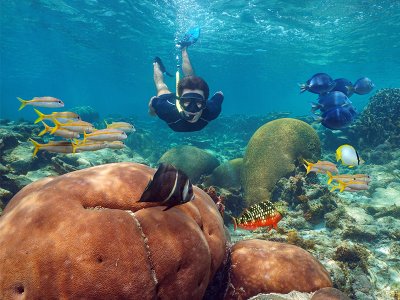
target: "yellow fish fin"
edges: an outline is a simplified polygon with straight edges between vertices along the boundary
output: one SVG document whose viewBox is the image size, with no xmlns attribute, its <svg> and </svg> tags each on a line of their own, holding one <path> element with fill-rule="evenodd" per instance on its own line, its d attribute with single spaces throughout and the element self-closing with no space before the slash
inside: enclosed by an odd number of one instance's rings
<svg viewBox="0 0 400 300">
<path fill-rule="evenodd" d="M 306 169 L 306 174 L 308 174 L 310 172 L 313 165 L 313 163 L 309 162 L 303 158 L 304 163 L 305 162 L 304 166 Z"/>
<path fill-rule="evenodd" d="M 55 134 L 53 133 L 59 129 L 61 124 L 57 119 L 53 118 L 52 119 L 52 120 L 55 125 L 51 131 L 50 134 Z"/>
<path fill-rule="evenodd" d="M 32 142 L 32 143 L 34 146 L 35 147 L 33 153 L 32 157 L 35 157 L 37 153 L 41 147 L 42 145 L 30 138 L 29 137 L 29 141 Z"/>
<path fill-rule="evenodd" d="M 337 181 L 339 182 L 339 186 L 337 187 L 340 187 L 340 192 L 343 192 L 344 191 L 346 187 L 346 183 L 342 181 Z"/>
<path fill-rule="evenodd" d="M 51 126 L 50 128 L 46 123 L 42 121 L 43 124 L 45 128 L 37 135 L 40 136 L 41 136 L 45 134 L 49 131 L 51 130 Z"/>
<path fill-rule="evenodd" d="M 85 130 L 84 133 L 84 137 L 82 143 L 85 143 L 87 138 L 87 134 Z"/>
<path fill-rule="evenodd" d="M 333 178 L 332 173 L 328 171 L 326 173 L 328 176 L 329 177 L 327 183 L 328 185 L 332 182 Z"/>
<path fill-rule="evenodd" d="M 26 105 L 28 102 L 27 100 L 23 100 L 22 98 L 18 97 L 17 98 L 21 103 L 21 104 L 18 110 L 22 110 Z"/>
<path fill-rule="evenodd" d="M 107 129 L 108 127 L 109 129 L 109 125 L 105 119 L 104 121 Z"/>
<path fill-rule="evenodd" d="M 34 121 L 34 125 L 35 124 L 43 120 L 45 116 L 45 115 L 38 110 L 36 109 L 33 110 L 38 114 L 39 117 Z"/>
</svg>

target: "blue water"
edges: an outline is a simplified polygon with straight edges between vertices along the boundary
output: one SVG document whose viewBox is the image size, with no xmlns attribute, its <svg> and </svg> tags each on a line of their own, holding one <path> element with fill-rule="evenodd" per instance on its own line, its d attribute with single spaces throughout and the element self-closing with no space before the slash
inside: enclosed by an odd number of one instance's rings
<svg viewBox="0 0 400 300">
<path fill-rule="evenodd" d="M 33 110 L 27 107 L 19 113 L 17 96 L 27 99 L 37 96 L 53 96 L 64 100 L 66 109 L 82 105 L 92 105 L 103 117 L 111 114 L 146 116 L 148 99 L 155 94 L 152 77 L 152 60 L 156 55 L 161 57 L 168 69 L 175 71 L 175 39 L 183 35 L 188 28 L 197 25 L 201 26 L 201 39 L 189 51 L 196 73 L 207 80 L 212 92 L 222 90 L 226 96 L 222 114 L 263 114 L 276 111 L 290 111 L 297 115 L 309 114 L 309 102 L 316 99 L 311 93 L 299 94 L 297 83 L 303 82 L 316 72 L 327 72 L 334 78 L 345 77 L 353 81 L 362 76 L 369 76 L 378 88 L 400 87 L 400 1 L 332 1 L 308 1 L 294 0 L 290 1 L 236 0 L 232 1 L 178 0 L 131 1 L 127 0 L 114 1 L 80 0 L 73 1 L 51 0 L 11 1 L 3 0 L 0 4 L 0 72 L 0 118 L 35 118 Z M 361 109 L 367 104 L 369 97 L 356 95 L 351 98 L 355 106 Z M 167 84 L 173 89 L 175 82 L 168 77 Z"/>
</svg>

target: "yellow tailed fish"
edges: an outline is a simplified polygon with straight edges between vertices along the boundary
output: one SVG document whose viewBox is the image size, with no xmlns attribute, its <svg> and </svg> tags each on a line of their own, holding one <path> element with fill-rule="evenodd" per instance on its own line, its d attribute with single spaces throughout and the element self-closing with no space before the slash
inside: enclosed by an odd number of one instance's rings
<svg viewBox="0 0 400 300">
<path fill-rule="evenodd" d="M 348 182 L 353 180 L 354 181 L 362 181 L 367 183 L 368 184 L 371 180 L 370 176 L 366 174 L 348 174 L 332 175 L 329 171 L 327 172 L 328 178 L 327 184 L 331 184 L 332 181 L 339 181 Z"/>
<path fill-rule="evenodd" d="M 53 119 L 53 118 L 57 119 L 60 123 L 64 123 L 72 121 L 78 121 L 80 120 L 80 116 L 77 114 L 73 112 L 54 112 L 50 114 L 47 115 L 42 113 L 37 109 L 34 109 L 34 110 L 38 115 L 39 117 L 35 120 L 35 124 L 45 119 Z"/>
<path fill-rule="evenodd" d="M 34 146 L 33 157 L 35 157 L 38 151 L 41 150 L 45 150 L 50 152 L 63 153 L 72 153 L 72 151 L 73 151 L 71 142 L 61 141 L 56 141 L 50 142 L 46 144 L 41 144 L 37 142 L 30 138 L 29 141 L 31 141 Z"/>
<path fill-rule="evenodd" d="M 79 138 L 80 136 L 78 132 L 68 131 L 70 130 L 59 128 L 53 134 L 53 135 L 71 139 L 74 138 Z M 48 132 L 49 132 L 53 131 L 54 127 L 52 127 L 48 126 L 45 122 L 42 121 L 42 122 L 45 127 L 45 129 L 41 131 L 38 135 L 39 136 L 41 136 Z"/>
<path fill-rule="evenodd" d="M 80 133 L 87 132 L 85 131 L 90 132 L 94 130 L 94 128 L 92 124 L 84 121 L 74 121 L 66 123 L 60 123 L 57 119 L 53 118 L 52 119 L 53 121 L 56 126 L 55 126 L 51 132 L 52 135 L 54 132 L 60 128 Z"/>
<path fill-rule="evenodd" d="M 29 100 L 25 100 L 19 97 L 16 98 L 21 102 L 21 105 L 18 110 L 22 110 L 26 105 L 36 106 L 40 107 L 57 108 L 64 107 L 64 102 L 59 99 L 52 97 L 48 96 L 44 96 L 46 97 L 34 97 L 33 99 Z"/>
<path fill-rule="evenodd" d="M 125 132 L 120 130 L 114 129 L 100 129 L 102 130 L 97 130 L 92 133 L 87 134 L 89 133 L 84 132 L 84 139 L 83 141 L 89 140 L 104 141 L 117 141 L 122 140 L 127 138 L 127 136 Z"/>
<path fill-rule="evenodd" d="M 307 175 L 309 172 L 324 173 L 324 174 L 329 171 L 329 172 L 337 174 L 338 172 L 338 170 L 335 164 L 328 161 L 318 161 L 315 163 L 308 162 L 307 160 L 303 159 L 303 160 L 305 164 L 304 165 L 307 171 Z"/>
</svg>

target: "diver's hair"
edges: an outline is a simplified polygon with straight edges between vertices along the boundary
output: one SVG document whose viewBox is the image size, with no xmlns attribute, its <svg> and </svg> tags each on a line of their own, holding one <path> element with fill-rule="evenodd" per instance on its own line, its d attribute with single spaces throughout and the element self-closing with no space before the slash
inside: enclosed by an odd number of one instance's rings
<svg viewBox="0 0 400 300">
<path fill-rule="evenodd" d="M 178 95 L 181 96 L 184 89 L 189 89 L 193 90 L 195 89 L 202 90 L 204 94 L 205 99 L 208 99 L 209 95 L 209 87 L 205 80 L 204 81 L 201 77 L 195 76 L 187 76 L 185 77 L 179 81 L 178 86 Z"/>
</svg>

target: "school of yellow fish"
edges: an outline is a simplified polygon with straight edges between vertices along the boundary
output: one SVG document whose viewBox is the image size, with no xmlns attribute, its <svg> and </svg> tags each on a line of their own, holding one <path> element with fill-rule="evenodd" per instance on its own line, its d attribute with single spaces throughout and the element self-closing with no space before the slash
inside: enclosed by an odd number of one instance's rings
<svg viewBox="0 0 400 300">
<path fill-rule="evenodd" d="M 38 116 L 34 123 L 42 123 L 44 128 L 37 136 L 42 136 L 47 133 L 69 140 L 57 141 L 52 141 L 45 144 L 41 144 L 31 138 L 29 139 L 34 146 L 33 158 L 39 150 L 45 150 L 49 152 L 66 153 L 73 153 L 85 151 L 94 151 L 107 148 L 116 149 L 121 149 L 125 147 L 123 140 L 127 138 L 127 134 L 135 131 L 134 125 L 126 122 L 113 122 L 109 124 L 105 122 L 107 128 L 101 129 L 96 129 L 91 123 L 83 121 L 78 114 L 71 112 L 53 112 L 47 115 L 34 108 Z M 56 98 L 47 96 L 45 97 L 36 97 L 30 100 L 24 100 L 18 97 L 17 98 L 21 103 L 19 110 L 23 109 L 27 105 L 39 107 L 57 108 L 64 107 L 64 102 Z M 51 127 L 44 120 L 50 120 L 55 126 Z M 83 140 L 79 139 L 83 133 Z"/>
<path fill-rule="evenodd" d="M 339 190 L 341 192 L 345 191 L 352 192 L 356 192 L 368 189 L 371 179 L 368 174 L 339 174 L 336 164 L 328 161 L 317 161 L 316 163 L 308 162 L 307 160 L 303 159 L 307 174 L 311 172 L 326 174 L 328 178 L 327 184 L 338 183 L 332 186 L 331 191 Z M 337 161 L 341 161 L 342 164 L 350 168 L 356 167 L 364 162 L 359 156 L 356 150 L 350 145 L 345 144 L 339 147 L 336 151 L 336 157 Z"/>
</svg>

